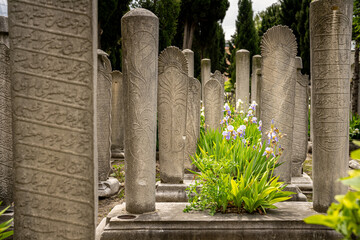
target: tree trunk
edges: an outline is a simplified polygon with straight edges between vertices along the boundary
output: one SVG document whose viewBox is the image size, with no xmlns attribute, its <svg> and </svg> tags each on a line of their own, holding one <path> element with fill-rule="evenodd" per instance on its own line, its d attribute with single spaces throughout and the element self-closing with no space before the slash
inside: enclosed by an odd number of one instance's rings
<svg viewBox="0 0 360 240">
<path fill-rule="evenodd" d="M 194 22 L 190 23 L 187 19 L 185 22 L 184 29 L 183 50 L 184 49 L 191 49 L 192 47 L 192 45 L 196 23 Z"/>
<path fill-rule="evenodd" d="M 354 67 L 353 82 L 352 80 L 353 86 L 353 91 L 352 98 L 353 96 L 352 103 L 352 112 L 355 113 L 359 113 L 359 43 L 360 42 L 356 41 L 355 52 Z"/>
</svg>

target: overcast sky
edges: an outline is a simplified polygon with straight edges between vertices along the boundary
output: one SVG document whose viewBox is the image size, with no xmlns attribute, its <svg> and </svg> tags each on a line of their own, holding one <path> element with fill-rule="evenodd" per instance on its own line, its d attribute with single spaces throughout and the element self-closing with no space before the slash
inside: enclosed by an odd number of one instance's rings
<svg viewBox="0 0 360 240">
<path fill-rule="evenodd" d="M 226 13 L 226 15 L 222 25 L 225 32 L 225 38 L 226 40 L 230 40 L 235 31 L 235 21 L 237 17 L 238 13 L 238 0 L 229 0 L 230 4 L 230 6 Z M 255 16 L 257 12 L 264 10 L 269 6 L 274 3 L 278 1 L 276 0 L 252 0 L 253 4 L 253 6 L 254 16 Z"/>
</svg>

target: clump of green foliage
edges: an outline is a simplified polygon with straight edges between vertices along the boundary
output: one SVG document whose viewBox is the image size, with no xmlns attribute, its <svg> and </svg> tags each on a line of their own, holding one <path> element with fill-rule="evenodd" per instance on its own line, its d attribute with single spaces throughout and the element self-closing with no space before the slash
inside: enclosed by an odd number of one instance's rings
<svg viewBox="0 0 360 240">
<path fill-rule="evenodd" d="M 360 139 L 360 117 L 359 115 L 355 113 L 356 114 L 351 114 L 349 128 L 349 133 L 350 139 Z"/>
<path fill-rule="evenodd" d="M 13 231 L 6 231 L 11 225 L 11 224 L 13 220 L 14 219 L 11 219 L 5 222 L 1 223 L 0 224 L 0 240 L 2 240 L 13 235 Z M 9 206 L 7 207 L 1 211 L 0 212 L 0 216 L 5 213 L 5 211 L 11 206 Z M 0 200 L 0 206 L 2 202 Z"/>
<path fill-rule="evenodd" d="M 285 187 L 284 183 L 278 181 L 278 177 L 273 176 L 274 169 L 279 166 L 278 159 L 280 157 L 282 150 L 279 143 L 280 138 L 283 136 L 273 123 L 268 134 L 269 141 L 263 144 L 261 140 L 261 129 L 262 123 L 257 121 L 255 114 L 256 103 L 253 103 L 249 108 L 246 114 L 239 106 L 237 111 L 227 103 L 224 108 L 225 115 L 222 124 L 222 133 L 217 130 L 208 130 L 202 133 L 198 143 L 198 149 L 196 154 L 192 157 L 193 163 L 201 173 L 192 172 L 195 176 L 195 183 L 190 186 L 187 190 L 190 204 L 183 210 L 186 212 L 193 210 L 204 210 L 209 209 L 211 215 L 221 211 L 223 213 L 230 212 L 266 213 L 266 209 L 272 209 L 276 208 L 275 203 L 289 199 L 292 192 L 282 191 Z"/>
<path fill-rule="evenodd" d="M 338 195 L 334 198 L 339 202 L 337 203 L 332 203 L 327 212 L 327 215 L 317 215 L 311 216 L 303 220 L 307 223 L 312 224 L 323 225 L 334 229 L 338 232 L 342 234 L 346 240 L 355 240 L 360 238 L 360 170 L 352 170 L 349 177 L 344 178 L 340 179 L 341 182 L 355 190 L 356 191 L 350 191 L 345 195 Z"/>
<path fill-rule="evenodd" d="M 114 164 L 113 166 L 112 164 L 113 174 L 112 172 L 111 176 L 116 178 L 118 179 L 120 183 L 122 183 L 126 180 L 125 179 L 124 164 L 120 164 L 118 165 Z"/>
</svg>

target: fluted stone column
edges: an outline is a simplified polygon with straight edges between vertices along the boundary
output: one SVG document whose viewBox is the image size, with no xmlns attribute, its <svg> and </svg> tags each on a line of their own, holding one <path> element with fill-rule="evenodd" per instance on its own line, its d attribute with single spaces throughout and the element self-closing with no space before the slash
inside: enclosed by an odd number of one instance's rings
<svg viewBox="0 0 360 240">
<path fill-rule="evenodd" d="M 149 11 L 144 9 L 134 9 L 123 16 L 122 21 L 123 53 L 123 67 L 125 110 L 125 149 L 126 163 L 125 188 L 126 210 L 131 213 L 141 213 L 150 212 L 155 210 L 155 185 L 156 163 L 156 146 L 157 102 L 158 66 L 158 48 L 159 22 L 157 17 Z"/>
<path fill-rule="evenodd" d="M 12 138 L 12 120 L 11 97 L 10 63 L 10 49 L 8 31 L 8 18 L 6 17 L 0 16 L 0 87 L 0 124 L 0 173 L 0 201 L 3 202 L 0 209 L 10 205 L 13 201 L 13 154 L 12 149 L 13 145 Z"/>
<path fill-rule="evenodd" d="M 295 92 L 295 111 L 293 135 L 292 158 L 292 177 L 302 177 L 302 165 L 305 160 L 307 156 L 308 134 L 308 107 L 309 97 L 308 93 L 309 81 L 309 76 L 301 73 L 303 67 L 302 63 L 302 59 L 300 57 L 296 57 L 296 66 L 297 72 Z"/>
<path fill-rule="evenodd" d="M 249 89 L 250 71 L 250 52 L 247 50 L 241 49 L 236 52 L 236 102 L 240 99 L 242 100 L 244 104 L 243 108 L 246 112 L 247 111 L 249 104 L 250 96 L 249 92 L 250 88 Z"/>
<path fill-rule="evenodd" d="M 261 63 L 262 59 L 261 55 L 254 55 L 252 58 L 252 69 L 251 86 L 251 102 L 255 101 L 258 105 L 260 103 L 258 102 L 257 101 L 257 85 L 258 79 L 257 70 L 261 69 Z"/>
<path fill-rule="evenodd" d="M 275 26 L 267 31 L 264 35 L 261 42 L 261 47 L 263 60 L 262 71 L 261 94 L 261 112 L 260 118 L 263 122 L 262 135 L 262 140 L 267 142 L 267 133 L 271 127 L 272 118 L 277 128 L 286 136 L 281 139 L 281 145 L 284 150 L 278 161 L 284 164 L 275 169 L 275 174 L 280 176 L 281 180 L 287 183 L 291 183 L 291 159 L 292 151 L 293 129 L 295 98 L 296 71 L 295 64 L 295 60 L 297 49 L 297 45 L 295 37 L 291 30 L 285 26 Z"/>
<path fill-rule="evenodd" d="M 95 92 L 97 77 L 97 0 L 84 0 L 77 4 L 72 1 L 65 1 L 60 4 L 56 1 L 23 1 L 13 0 L 8 2 L 9 16 L 9 31 L 11 51 L 11 66 L 13 123 L 15 182 L 14 200 L 15 208 L 14 220 L 15 226 L 14 239 L 35 239 L 39 240 L 58 239 L 95 239 L 95 232 L 97 213 L 97 174 L 96 119 L 96 96 Z"/>
<path fill-rule="evenodd" d="M 194 77 L 194 53 L 193 51 L 189 49 L 186 49 L 182 51 L 186 58 L 188 63 L 188 73 L 189 77 Z"/>
<path fill-rule="evenodd" d="M 206 82 L 210 80 L 211 70 L 211 60 L 209 59 L 202 59 L 201 62 L 201 75 L 202 93 L 202 99 L 204 105 L 204 89 Z"/>
<path fill-rule="evenodd" d="M 340 177 L 345 177 L 347 174 L 349 155 L 349 118 L 350 90 L 351 66 L 350 67 L 353 4 L 353 0 L 314 0 L 310 6 L 310 30 L 312 91 L 313 123 L 313 202 L 315 211 L 326 212 L 327 209 L 334 200 L 335 195 L 346 193 L 347 187 L 337 181 Z"/>
</svg>

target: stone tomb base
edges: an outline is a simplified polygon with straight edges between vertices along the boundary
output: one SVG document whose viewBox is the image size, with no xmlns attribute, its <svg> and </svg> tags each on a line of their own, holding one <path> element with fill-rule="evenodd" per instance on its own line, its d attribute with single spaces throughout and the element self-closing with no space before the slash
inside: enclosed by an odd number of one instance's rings
<svg viewBox="0 0 360 240">
<path fill-rule="evenodd" d="M 116 178 L 110 177 L 105 181 L 102 181 L 98 183 L 98 197 L 103 198 L 110 197 L 114 195 L 119 192 L 120 187 L 120 183 Z"/>
<path fill-rule="evenodd" d="M 97 233 L 98 239 L 105 240 L 115 240 L 119 239 L 136 240 L 144 240 L 148 239 L 167 240 L 185 239 L 208 240 L 218 239 L 237 240 L 245 239 L 254 240 L 266 240 L 270 239 L 283 240 L 289 239 L 294 240 L 324 240 L 341 239 L 341 236 L 335 231 L 323 226 L 304 224 L 303 219 L 316 213 L 312 208 L 312 203 L 304 202 L 283 202 L 276 205 L 278 209 L 268 211 L 267 215 L 253 214 L 224 214 L 218 213 L 212 216 L 205 212 L 199 212 L 183 213 L 186 203 L 156 203 L 156 211 L 152 213 L 137 215 L 127 213 L 125 209 L 125 204 L 117 205 L 102 222 L 97 229 Z"/>
<path fill-rule="evenodd" d="M 194 183 L 193 176 L 192 174 L 185 174 L 184 179 L 184 183 L 180 184 L 169 184 L 158 182 L 156 184 L 156 202 L 188 202 L 188 198 L 186 193 L 185 191 L 190 185 L 190 184 Z M 290 191 L 295 192 L 288 201 L 307 201 L 306 197 L 297 186 L 293 184 L 289 184 L 284 190 L 285 191 Z"/>
<path fill-rule="evenodd" d="M 292 184 L 297 186 L 302 192 L 307 193 L 311 193 L 313 189 L 313 182 L 311 178 L 305 173 L 304 174 L 303 172 L 302 177 L 292 177 L 291 182 Z"/>
</svg>

